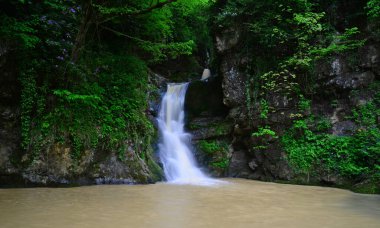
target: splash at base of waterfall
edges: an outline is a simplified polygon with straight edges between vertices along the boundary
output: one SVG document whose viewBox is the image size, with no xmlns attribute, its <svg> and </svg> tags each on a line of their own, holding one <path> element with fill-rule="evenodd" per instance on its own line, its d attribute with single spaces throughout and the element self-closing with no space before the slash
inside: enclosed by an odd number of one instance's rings
<svg viewBox="0 0 380 228">
<path fill-rule="evenodd" d="M 184 107 L 185 97 L 188 83 L 184 83 L 180 84 L 176 83 L 168 84 L 167 91 L 163 98 L 158 119 L 159 128 L 162 136 L 162 141 L 159 145 L 159 150 L 160 158 L 162 162 L 166 179 L 169 183 L 178 184 L 210 185 L 211 185 L 223 182 L 207 177 L 197 166 L 190 146 L 191 134 L 184 132 L 184 116 L 185 118 Z"/>
</svg>

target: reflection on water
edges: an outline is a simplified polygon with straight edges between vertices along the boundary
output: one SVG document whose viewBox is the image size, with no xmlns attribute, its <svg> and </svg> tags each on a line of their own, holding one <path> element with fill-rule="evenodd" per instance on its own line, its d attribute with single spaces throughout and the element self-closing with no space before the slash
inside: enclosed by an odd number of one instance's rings
<svg viewBox="0 0 380 228">
<path fill-rule="evenodd" d="M 361 227 L 365 228 L 380 227 L 380 196 L 355 194 L 348 191 L 338 189 L 306 186 L 285 185 L 244 180 L 233 180 L 229 179 L 227 184 L 207 187 L 203 186 L 173 185 L 161 183 L 153 185 L 127 186 L 123 185 L 111 186 L 95 186 L 71 188 L 40 188 L 18 189 L 0 189 L 0 227 L 170 227 L 265 227 L 347 227 Z"/>
</svg>

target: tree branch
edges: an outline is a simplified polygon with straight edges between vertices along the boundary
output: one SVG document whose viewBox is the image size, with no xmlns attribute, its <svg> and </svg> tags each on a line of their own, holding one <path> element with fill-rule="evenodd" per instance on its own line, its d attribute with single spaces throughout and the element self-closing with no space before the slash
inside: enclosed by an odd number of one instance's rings
<svg viewBox="0 0 380 228">
<path fill-rule="evenodd" d="M 139 38 L 131 36 L 128 35 L 117 31 L 112 29 L 108 27 L 103 26 L 99 26 L 102 28 L 106 30 L 110 31 L 119 36 L 123 36 L 130 39 L 140 42 L 145 43 L 153 43 L 153 42 L 145 40 L 143 40 Z"/>
<path fill-rule="evenodd" d="M 118 13 L 122 15 L 115 15 L 107 18 L 102 21 L 98 22 L 98 24 L 102 24 L 112 20 L 121 16 L 136 16 L 151 12 L 152 11 L 156 9 L 161 8 L 166 5 L 178 1 L 176 0 L 168 0 L 164 2 L 159 2 L 153 5 L 153 0 L 152 0 L 149 7 L 144 9 L 138 10 L 132 12 L 124 13 Z M 99 9 L 102 7 L 99 5 L 93 5 L 97 8 Z"/>
<path fill-rule="evenodd" d="M 147 13 L 153 11 L 155 9 L 161 8 L 166 5 L 177 1 L 178 0 L 168 0 L 164 2 L 159 2 L 154 5 L 149 7 L 145 9 L 140 10 L 133 12 L 132 12 L 129 14 L 126 15 L 139 15 Z"/>
</svg>

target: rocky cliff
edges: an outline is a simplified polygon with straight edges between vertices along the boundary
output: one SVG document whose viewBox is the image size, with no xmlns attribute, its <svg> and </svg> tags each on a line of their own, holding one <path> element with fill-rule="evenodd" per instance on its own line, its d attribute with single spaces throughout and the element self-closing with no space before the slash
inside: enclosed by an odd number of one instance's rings
<svg viewBox="0 0 380 228">
<path fill-rule="evenodd" d="M 34 152 L 21 148 L 21 85 L 18 76 L 17 67 L 13 65 L 14 61 L 9 49 L 5 46 L 0 49 L 0 170 L 0 186 L 26 186 L 35 185 L 39 186 L 64 185 L 105 184 L 121 184 L 152 183 L 162 178 L 161 168 L 157 165 L 153 155 L 153 150 L 151 145 L 146 146 L 141 145 L 143 139 L 126 139 L 120 143 L 122 151 L 111 149 L 105 145 L 100 145 L 93 149 L 83 149 L 79 158 L 75 158 L 73 151 L 74 149 L 73 145 L 66 143 L 58 142 L 49 135 L 42 137 L 41 132 L 36 132 L 32 136 L 32 140 L 42 140 L 43 145 Z M 147 156 L 143 159 L 140 154 L 147 147 Z M 55 99 L 51 94 L 49 99 Z M 153 81 L 151 87 L 155 87 Z M 119 158 L 122 153 L 123 158 Z"/>
<path fill-rule="evenodd" d="M 257 95 L 258 79 L 251 76 L 260 72 L 251 68 L 255 53 L 245 51 L 247 35 L 241 24 L 233 24 L 217 27 L 214 32 L 216 56 L 217 62 L 213 70 L 215 78 L 222 91 L 210 86 L 208 90 L 189 91 L 189 94 L 197 94 L 197 97 L 208 97 L 219 92 L 218 100 L 223 102 L 223 112 L 216 113 L 198 111 L 197 115 L 191 114 L 188 126 L 193 135 L 199 161 L 215 176 L 228 176 L 270 181 L 290 181 L 290 182 L 345 186 L 354 189 L 364 188 L 364 192 L 378 192 L 380 188 L 376 170 L 372 170 L 373 176 L 367 175 L 349 166 L 328 168 L 330 160 L 339 161 L 350 160 L 348 153 L 358 153 L 352 156 L 362 157 L 361 165 L 367 163 L 372 167 L 378 159 L 377 151 L 368 156 L 366 150 L 378 150 L 377 144 L 380 119 L 378 112 L 379 108 L 380 74 L 380 42 L 372 33 L 373 26 L 357 21 L 363 17 L 345 20 L 346 16 L 356 10 L 351 4 L 339 4 L 328 10 L 329 17 L 337 19 L 331 23 L 339 29 L 344 30 L 350 23 L 360 27 L 363 31 L 360 37 L 365 43 L 353 51 L 332 54 L 327 58 L 322 58 L 314 62 L 310 75 L 309 83 L 297 81 L 298 84 L 311 87 L 289 92 L 286 83 L 277 81 L 277 87 L 283 88 L 269 90 Z M 294 155 L 288 152 L 292 149 L 287 143 L 305 142 L 304 155 L 299 164 L 294 164 Z M 316 153 L 323 150 L 327 157 L 321 159 L 319 164 L 309 164 L 307 156 L 317 156 Z M 286 80 L 294 76 L 284 68 L 277 77 Z M 354 147 L 359 143 L 358 148 L 348 151 L 347 145 Z M 306 171 L 300 172 L 299 167 L 303 165 Z M 213 107 L 207 101 L 202 106 Z M 306 137 L 305 141 L 293 140 L 299 138 Z M 286 140 L 291 133 L 293 141 Z M 350 173 L 359 172 L 351 176 L 343 172 Z M 304 145 L 300 145 L 295 149 L 300 149 Z M 347 12 L 342 13 L 346 6 Z"/>
</svg>

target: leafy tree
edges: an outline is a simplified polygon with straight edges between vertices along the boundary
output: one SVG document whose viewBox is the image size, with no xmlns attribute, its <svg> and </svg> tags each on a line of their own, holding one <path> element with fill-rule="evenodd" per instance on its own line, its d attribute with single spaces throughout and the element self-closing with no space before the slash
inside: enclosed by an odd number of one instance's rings
<svg viewBox="0 0 380 228">
<path fill-rule="evenodd" d="M 8 51 L 7 55 L 17 56 L 18 74 L 21 82 L 22 136 L 23 145 L 29 162 L 36 158 L 43 147 L 54 141 L 71 145 L 73 149 L 73 158 L 80 158 L 82 152 L 88 148 L 107 147 L 111 149 L 121 151 L 119 158 L 123 157 L 123 142 L 130 140 L 142 157 L 146 157 L 154 131 L 150 123 L 145 116 L 148 69 L 146 63 L 155 63 L 183 55 L 190 55 L 196 47 L 196 42 L 200 43 L 195 28 L 198 21 L 206 22 L 203 16 L 196 11 L 200 7 L 208 7 L 209 1 L 202 0 L 160 0 L 116 1 L 84 0 L 80 1 L 50 0 L 37 1 L 31 0 L 0 1 L 0 43 Z M 186 22 L 191 21 L 195 17 L 194 24 L 187 26 Z M 144 140 L 144 146 L 139 142 Z"/>
</svg>

